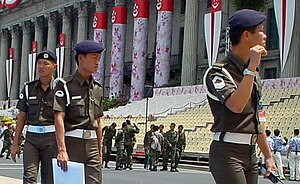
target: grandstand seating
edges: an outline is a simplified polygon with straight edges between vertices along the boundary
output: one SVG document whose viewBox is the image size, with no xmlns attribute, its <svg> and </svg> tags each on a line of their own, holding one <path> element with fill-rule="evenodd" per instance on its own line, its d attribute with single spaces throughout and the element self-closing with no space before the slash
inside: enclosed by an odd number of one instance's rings
<svg viewBox="0 0 300 184">
<path fill-rule="evenodd" d="M 186 95 L 179 93 L 169 95 L 158 95 L 157 91 L 154 93 L 157 95 L 150 99 L 150 114 L 154 115 L 154 120 L 148 122 L 146 128 L 144 115 L 145 113 L 145 101 L 135 102 L 124 107 L 116 109 L 112 111 L 106 112 L 107 117 L 103 119 L 104 125 L 109 124 L 112 122 L 116 122 L 120 128 L 122 122 L 129 118 L 133 122 L 137 123 L 140 128 L 140 134 L 137 135 L 137 144 L 142 144 L 145 131 L 149 129 L 150 124 L 165 125 L 165 131 L 169 129 L 169 123 L 174 122 L 178 125 L 182 124 L 184 126 L 187 139 L 187 143 L 186 152 L 208 153 L 210 143 L 212 140 L 212 133 L 209 131 L 213 123 L 213 118 L 208 104 L 205 98 L 205 94 L 201 87 L 197 86 L 202 89 L 194 93 L 189 93 Z M 294 129 L 296 128 L 300 128 L 300 105 L 299 101 L 300 95 L 300 91 L 299 78 L 291 78 L 289 79 L 279 79 L 265 80 L 263 81 L 262 104 L 267 114 L 267 118 L 266 127 L 272 131 L 278 127 L 281 131 L 283 136 L 290 138 Z M 171 91 L 169 87 L 165 93 L 160 90 L 160 94 L 166 94 Z M 130 111 L 133 116 L 128 116 Z M 176 89 L 176 91 L 180 91 L 182 89 Z M 122 109 L 128 109 L 126 111 Z"/>
</svg>

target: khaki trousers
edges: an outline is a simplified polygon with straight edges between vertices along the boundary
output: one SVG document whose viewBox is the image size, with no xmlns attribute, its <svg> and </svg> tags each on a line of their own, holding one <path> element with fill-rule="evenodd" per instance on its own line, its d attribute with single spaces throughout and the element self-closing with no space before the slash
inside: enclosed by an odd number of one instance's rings
<svg viewBox="0 0 300 184">
<path fill-rule="evenodd" d="M 24 153 L 23 160 L 23 166 L 24 170 L 23 177 L 23 184 L 37 184 L 37 178 L 39 167 L 39 163 L 41 163 L 41 184 L 53 184 L 52 160 L 52 158 L 56 157 L 56 151 L 57 149 L 55 137 L 55 133 L 47 133 L 43 134 L 31 133 L 27 132 L 24 146 L 23 155 Z"/>
<path fill-rule="evenodd" d="M 88 184 L 102 184 L 102 172 L 101 165 L 99 157 L 99 152 L 97 139 L 83 139 L 71 137 L 66 136 L 65 139 L 66 147 L 70 162 L 71 161 L 82 163 L 84 163 L 85 169 L 85 183 Z"/>
</svg>

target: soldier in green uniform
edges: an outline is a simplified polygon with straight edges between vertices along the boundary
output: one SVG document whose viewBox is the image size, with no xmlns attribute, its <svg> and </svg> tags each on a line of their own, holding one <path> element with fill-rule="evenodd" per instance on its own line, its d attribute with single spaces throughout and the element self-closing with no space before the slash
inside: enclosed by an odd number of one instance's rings
<svg viewBox="0 0 300 184">
<path fill-rule="evenodd" d="M 175 171 L 178 172 L 179 172 L 178 169 L 178 165 L 180 161 L 182 152 L 184 152 L 186 145 L 186 138 L 185 134 L 183 130 L 183 125 L 179 125 L 178 128 L 178 140 L 176 150 L 175 167 Z"/>
<path fill-rule="evenodd" d="M 145 156 L 144 165 L 144 169 L 147 169 L 147 166 L 151 167 L 152 163 L 151 164 L 150 152 L 151 138 L 152 134 L 154 131 L 154 124 L 151 124 L 150 126 L 150 130 L 146 132 L 145 136 L 144 137 L 144 150 Z"/>
<path fill-rule="evenodd" d="M 36 56 L 37 63 L 36 63 L 39 79 L 30 82 L 26 82 L 21 93 L 20 93 L 17 107 L 20 111 L 17 117 L 17 123 L 11 156 L 14 162 L 16 162 L 16 156 L 20 150 L 20 142 L 24 125 L 28 125 L 26 135 L 23 152 L 23 183 L 36 183 L 39 169 L 39 164 L 41 164 L 41 184 L 53 184 L 52 161 L 51 159 L 55 157 L 56 151 L 55 131 L 53 109 L 53 95 L 54 81 L 53 74 L 57 67 L 56 60 L 56 56 L 53 52 L 47 51 L 42 51 Z"/>
<path fill-rule="evenodd" d="M 124 140 L 125 136 L 124 135 L 124 131 L 127 125 L 125 121 L 124 123 L 123 121 L 122 128 L 118 130 L 115 140 L 115 146 L 117 150 L 116 165 L 115 171 L 116 170 L 123 170 L 123 164 L 125 164 L 124 159 Z"/>
<path fill-rule="evenodd" d="M 8 124 L 8 128 L 4 130 L 0 136 L 0 140 L 3 136 L 4 137 L 3 146 L 1 151 L 0 158 L 4 157 L 3 153 L 7 150 L 7 152 L 6 159 L 10 159 L 10 155 L 12 143 L 14 130 L 13 129 L 12 125 L 10 124 Z"/>
<path fill-rule="evenodd" d="M 103 154 L 103 162 L 101 163 L 105 162 L 105 168 L 109 168 L 108 165 L 108 163 L 110 159 L 112 144 L 112 139 L 115 137 L 116 133 L 116 129 L 115 129 L 117 125 L 114 121 L 110 126 L 107 126 L 103 127 L 102 131 L 103 137 L 103 150 L 102 148 Z"/>
<path fill-rule="evenodd" d="M 85 40 L 77 44 L 74 49 L 76 52 L 75 59 L 79 69 L 72 75 L 59 80 L 57 83 L 55 88 L 54 103 L 53 107 L 54 111 L 56 134 L 56 138 L 58 147 L 57 164 L 65 173 L 67 169 L 68 160 L 82 163 L 84 164 L 85 176 L 85 184 L 98 184 L 102 183 L 102 172 L 101 168 L 102 156 L 102 128 L 100 118 L 103 114 L 103 108 L 102 104 L 103 96 L 103 88 L 97 81 L 93 79 L 92 74 L 96 72 L 98 68 L 101 55 L 104 49 L 103 45 L 97 42 Z"/>
<path fill-rule="evenodd" d="M 128 125 L 128 121 L 127 120 L 127 125 L 124 131 L 124 137 L 125 135 L 124 141 L 124 145 L 126 156 L 126 168 L 130 168 L 128 169 L 132 170 L 132 160 L 133 148 L 136 140 L 135 139 L 135 134 L 139 133 L 139 128 L 135 125 L 137 124 L 133 124 L 133 126 L 130 125 L 130 120 Z"/>
<path fill-rule="evenodd" d="M 176 147 L 178 140 L 178 136 L 176 130 L 175 132 L 175 128 L 176 124 L 175 123 L 171 123 L 170 126 L 170 130 L 165 133 L 164 138 L 164 142 L 166 150 L 165 157 L 164 159 L 163 157 L 163 169 L 162 167 L 161 171 L 167 170 L 167 166 L 169 158 L 171 158 L 171 172 L 175 172 L 175 163 Z"/>
</svg>

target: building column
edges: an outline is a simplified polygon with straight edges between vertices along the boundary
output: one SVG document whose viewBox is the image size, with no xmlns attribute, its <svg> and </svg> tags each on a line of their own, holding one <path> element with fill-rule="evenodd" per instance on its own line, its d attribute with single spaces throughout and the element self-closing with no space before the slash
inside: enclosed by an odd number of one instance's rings
<svg viewBox="0 0 300 184">
<path fill-rule="evenodd" d="M 146 68 L 148 47 L 148 33 L 149 11 L 149 0 L 135 0 L 135 4 L 133 10 L 134 21 L 133 40 L 132 64 L 131 79 L 131 101 L 137 100 L 141 100 L 145 97 L 144 91 L 146 76 Z M 148 94 L 145 95 L 148 96 Z"/>
<path fill-rule="evenodd" d="M 107 39 L 107 29 L 108 15 L 106 9 L 106 0 L 101 0 L 103 1 L 98 0 L 95 2 L 96 10 L 93 20 L 94 36 L 94 41 L 96 41 L 102 44 L 104 47 L 105 48 L 107 47 L 106 43 Z M 96 71 L 93 75 L 94 79 L 98 81 L 104 88 L 105 86 L 105 62 L 106 52 L 102 52 L 101 58 L 100 59 L 100 63 L 97 72 Z"/>
<path fill-rule="evenodd" d="M 88 26 L 88 17 L 87 10 L 88 4 L 84 2 L 77 4 L 78 16 L 78 30 L 77 39 L 77 43 L 83 40 L 86 40 L 87 38 L 87 34 L 88 34 L 87 30 Z"/>
<path fill-rule="evenodd" d="M 37 52 L 39 52 L 43 51 L 43 33 L 44 21 L 43 17 L 38 17 L 40 18 L 34 18 L 32 22 L 34 22 L 35 36 L 34 41 L 37 41 Z"/>
<path fill-rule="evenodd" d="M 0 78 L 1 76 L 0 84 L 1 88 L 0 89 L 0 100 L 5 100 L 7 99 L 6 84 L 6 66 L 5 68 L 6 64 L 6 59 L 8 59 L 8 29 L 2 29 L 4 30 L 0 30 L 1 42 L 1 52 L 0 59 L 1 57 L 0 64 Z"/>
<path fill-rule="evenodd" d="M 196 84 L 197 58 L 197 45 L 198 39 L 197 37 L 198 33 L 197 29 L 198 25 L 198 0 L 186 0 L 186 9 L 187 11 L 185 13 L 184 32 L 183 48 L 182 67 L 181 82 L 181 86 L 192 85 Z"/>
<path fill-rule="evenodd" d="M 20 62 L 20 52 L 19 54 L 20 48 L 20 29 L 18 25 L 14 26 L 13 25 L 11 29 L 12 41 L 12 46 L 11 46 L 14 50 L 13 70 L 13 77 L 12 81 L 11 96 L 10 94 L 11 99 L 17 99 L 20 89 L 20 87 L 23 88 L 21 87 L 23 86 L 19 86 L 20 82 Z"/>
<path fill-rule="evenodd" d="M 123 93 L 123 83 L 124 75 L 123 77 L 124 72 L 123 72 L 125 56 L 125 47 L 126 35 L 127 13 L 127 9 L 125 5 L 124 7 L 124 1 L 117 1 L 116 0 L 114 8 L 113 6 L 112 19 L 112 41 L 111 60 L 110 81 L 110 97 L 111 99 L 120 97 Z M 116 4 L 119 3 L 121 4 Z"/>
<path fill-rule="evenodd" d="M 47 45 L 47 50 L 51 51 L 55 53 L 56 46 L 57 42 L 57 33 L 56 24 L 57 14 L 55 13 L 49 13 L 48 15 L 47 13 L 48 24 L 48 28 Z"/>
<path fill-rule="evenodd" d="M 21 90 L 23 86 L 26 81 L 28 81 L 28 56 L 31 50 L 31 42 L 30 36 L 31 22 L 24 22 L 21 24 L 23 32 L 22 45 L 22 54 L 21 61 L 20 66 L 21 64 L 20 79 L 20 86 Z"/>
<path fill-rule="evenodd" d="M 62 33 L 65 34 L 65 67 L 63 76 L 67 76 L 74 72 L 70 70 L 72 67 L 71 62 L 75 62 L 71 59 L 71 39 L 71 23 L 70 19 L 71 13 L 71 9 L 69 8 L 64 8 L 62 11 L 62 24 L 63 22 L 62 29 Z"/>
<path fill-rule="evenodd" d="M 156 8 L 157 6 L 158 14 L 157 20 L 156 43 L 156 51 L 155 70 L 154 85 L 155 87 L 159 87 L 169 83 L 170 75 L 171 52 L 172 38 L 173 7 L 174 3 L 173 0 L 160 0 L 162 1 L 157 1 Z"/>
</svg>

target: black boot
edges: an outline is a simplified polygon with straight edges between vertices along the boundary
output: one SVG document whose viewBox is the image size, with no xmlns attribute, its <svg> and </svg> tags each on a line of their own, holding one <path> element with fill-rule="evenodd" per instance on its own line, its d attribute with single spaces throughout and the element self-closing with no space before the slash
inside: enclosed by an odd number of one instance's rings
<svg viewBox="0 0 300 184">
<path fill-rule="evenodd" d="M 105 162 L 105 168 L 109 168 L 108 164 L 109 163 Z"/>
<path fill-rule="evenodd" d="M 174 168 L 171 168 L 170 172 L 176 172 Z"/>
<path fill-rule="evenodd" d="M 167 169 L 168 168 L 164 167 L 159 171 L 167 171 Z"/>
</svg>

